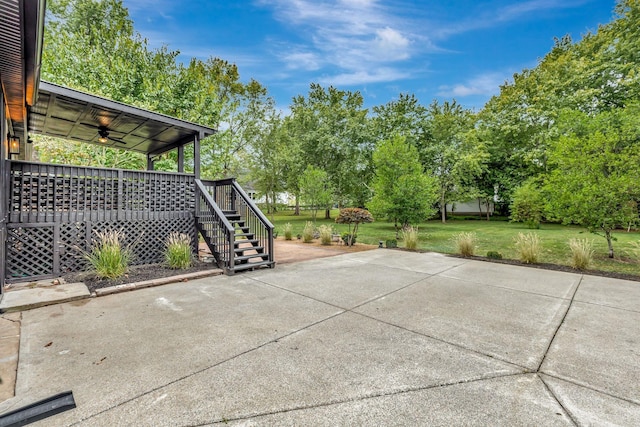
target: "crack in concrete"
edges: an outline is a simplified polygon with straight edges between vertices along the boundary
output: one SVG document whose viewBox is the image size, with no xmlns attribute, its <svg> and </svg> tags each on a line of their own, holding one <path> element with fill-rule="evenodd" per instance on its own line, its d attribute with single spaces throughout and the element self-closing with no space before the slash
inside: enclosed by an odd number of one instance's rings
<svg viewBox="0 0 640 427">
<path fill-rule="evenodd" d="M 570 310 L 573 304 L 575 297 L 584 277 L 582 274 L 577 284 L 568 305 L 563 317 L 562 318 L 553 334 L 551 339 L 536 370 L 536 372 L 540 372 L 542 366 L 560 329 L 563 325 Z"/>
<path fill-rule="evenodd" d="M 561 408 L 562 410 L 575 426 L 579 426 L 580 424 L 570 410 L 561 402 L 560 398 L 556 395 L 548 384 L 544 380 L 539 373 L 536 373 L 537 378 L 539 378 L 548 392 L 553 398 Z"/>
<path fill-rule="evenodd" d="M 233 418 L 224 418 L 199 424 L 190 424 L 190 427 L 198 427 L 213 424 L 217 424 L 245 420 L 258 417 L 281 414 L 302 410 L 320 408 L 333 406 L 341 404 L 399 395 L 439 388 L 443 388 L 463 384 L 467 384 L 500 378 L 524 375 L 524 373 L 510 373 L 508 374 L 498 374 L 486 377 L 466 379 L 417 387 L 408 387 L 403 389 L 384 392 L 366 394 L 345 399 L 337 399 L 310 405 L 301 405 L 289 408 L 284 408 L 280 410 L 270 411 L 244 415 Z"/>
</svg>

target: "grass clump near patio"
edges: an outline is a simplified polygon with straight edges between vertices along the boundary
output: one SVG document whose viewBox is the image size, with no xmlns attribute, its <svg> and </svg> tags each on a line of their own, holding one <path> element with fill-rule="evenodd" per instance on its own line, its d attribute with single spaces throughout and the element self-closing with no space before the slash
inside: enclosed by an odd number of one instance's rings
<svg viewBox="0 0 640 427">
<path fill-rule="evenodd" d="M 319 226 L 318 230 L 320 238 L 321 244 L 324 245 L 331 245 L 332 243 L 332 237 L 333 231 L 332 227 L 326 224 L 324 224 Z"/>
<path fill-rule="evenodd" d="M 571 239 L 569 242 L 569 246 L 571 253 L 570 263 L 572 267 L 581 270 L 585 270 L 592 264 L 594 252 L 593 249 L 593 241 L 586 239 Z"/>
<path fill-rule="evenodd" d="M 419 236 L 417 227 L 410 226 L 406 227 L 402 230 L 401 237 L 405 248 L 411 250 L 416 250 L 418 247 Z"/>
<path fill-rule="evenodd" d="M 476 234 L 472 232 L 461 232 L 456 234 L 452 237 L 457 253 L 465 257 L 469 257 L 474 255 L 476 247 L 476 240 L 477 242 Z"/>
<path fill-rule="evenodd" d="M 165 262 L 168 267 L 172 269 L 184 269 L 189 268 L 192 264 L 192 259 L 191 238 L 187 234 L 175 232 L 171 232 L 164 242 L 165 247 L 164 254 Z"/>
<path fill-rule="evenodd" d="M 309 221 L 307 221 L 302 232 L 302 241 L 305 243 L 310 243 L 313 241 L 315 229 L 313 222 Z"/>
<path fill-rule="evenodd" d="M 539 236 L 535 233 L 518 233 L 518 235 L 515 239 L 515 248 L 519 258 L 522 262 L 531 264 L 538 263 L 540 259 L 542 251 L 542 244 Z"/>
<path fill-rule="evenodd" d="M 130 262 L 132 258 L 131 246 L 123 246 L 124 235 L 122 231 L 108 231 L 104 232 L 96 232 L 96 237 L 93 241 L 93 246 L 90 253 L 85 253 L 85 257 L 99 278 L 114 279 L 123 276 L 127 271 Z"/>
<path fill-rule="evenodd" d="M 293 238 L 293 226 L 290 224 L 292 223 L 287 223 L 282 226 L 282 228 L 285 240 L 292 240 Z"/>
</svg>

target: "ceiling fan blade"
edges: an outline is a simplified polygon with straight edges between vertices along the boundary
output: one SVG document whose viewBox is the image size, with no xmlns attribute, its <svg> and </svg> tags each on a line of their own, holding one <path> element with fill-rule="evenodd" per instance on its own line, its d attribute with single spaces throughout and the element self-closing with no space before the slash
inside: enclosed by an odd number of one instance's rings
<svg viewBox="0 0 640 427">
<path fill-rule="evenodd" d="M 113 138 L 114 137 L 109 137 L 109 139 L 118 143 L 126 145 L 127 144 L 126 142 L 119 139 Z"/>
</svg>

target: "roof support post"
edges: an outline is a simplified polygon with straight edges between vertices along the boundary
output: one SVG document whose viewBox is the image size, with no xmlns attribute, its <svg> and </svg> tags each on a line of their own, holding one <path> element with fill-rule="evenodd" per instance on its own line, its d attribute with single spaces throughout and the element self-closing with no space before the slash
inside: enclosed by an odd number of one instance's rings
<svg viewBox="0 0 640 427">
<path fill-rule="evenodd" d="M 184 173 L 184 145 L 182 145 L 178 147 L 178 172 L 180 173 Z"/>
<path fill-rule="evenodd" d="M 203 136 L 201 131 L 199 135 L 195 135 L 194 138 L 194 173 L 195 179 L 200 179 L 201 174 L 200 163 L 201 159 L 200 152 L 200 140 L 202 136 Z"/>
<path fill-rule="evenodd" d="M 149 171 L 153 171 L 154 169 L 154 160 L 152 155 L 151 154 L 147 154 L 147 170 Z"/>
</svg>

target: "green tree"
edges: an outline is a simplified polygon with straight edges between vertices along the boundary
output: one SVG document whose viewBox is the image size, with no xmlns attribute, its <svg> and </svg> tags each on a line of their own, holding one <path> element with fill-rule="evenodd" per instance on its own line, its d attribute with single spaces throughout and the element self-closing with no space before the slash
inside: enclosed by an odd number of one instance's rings
<svg viewBox="0 0 640 427">
<path fill-rule="evenodd" d="M 428 116 L 427 109 L 419 103 L 418 99 L 412 94 L 400 94 L 397 100 L 393 100 L 383 105 L 373 107 L 374 115 L 372 122 L 373 134 L 376 142 L 390 139 L 395 136 L 401 136 L 405 137 L 406 142 L 418 148 L 424 145 L 426 137 Z"/>
<path fill-rule="evenodd" d="M 510 207 L 511 215 L 511 220 L 517 222 L 524 222 L 530 228 L 539 228 L 545 209 L 546 201 L 542 193 L 536 184 L 531 179 L 514 191 Z"/>
<path fill-rule="evenodd" d="M 372 187 L 374 195 L 369 204 L 369 209 L 378 217 L 384 218 L 394 223 L 397 237 L 400 228 L 411 224 L 415 224 L 429 217 L 435 212 L 433 205 L 437 200 L 435 179 L 424 173 L 419 158 L 417 149 L 406 142 L 405 137 L 397 136 L 381 143 L 373 153 L 373 159 L 375 174 Z"/>
<path fill-rule="evenodd" d="M 331 206 L 332 194 L 331 183 L 326 172 L 313 166 L 309 165 L 300 178 L 300 184 L 302 199 L 311 209 L 313 222 L 316 222 L 317 211 L 321 208 L 327 209 Z"/>
<path fill-rule="evenodd" d="M 267 213 L 274 213 L 276 209 L 277 194 L 285 189 L 286 179 L 286 169 L 288 149 L 286 134 L 284 129 L 282 120 L 274 112 L 265 123 L 264 128 L 260 129 L 260 134 L 253 143 L 250 150 L 251 168 L 251 181 L 254 185 L 256 190 L 265 197 L 267 209 Z"/>
<path fill-rule="evenodd" d="M 315 83 L 311 85 L 308 96 L 296 96 L 291 107 L 291 137 L 299 141 L 301 153 L 301 159 L 304 165 L 311 165 L 326 172 L 340 205 L 348 203 L 361 206 L 368 198 L 367 184 L 371 173 L 370 158 L 373 147 L 369 135 L 369 124 L 367 116 L 367 110 L 363 108 L 363 99 L 360 93 L 339 90 L 333 87 L 325 88 Z M 329 217 L 329 209 L 324 216 Z"/>
<path fill-rule="evenodd" d="M 486 160 L 487 155 L 484 145 L 470 133 L 474 125 L 474 116 L 469 110 L 463 109 L 455 100 L 451 102 L 446 101 L 441 104 L 435 100 L 428 108 L 427 134 L 425 142 L 420 151 L 421 159 L 427 170 L 436 179 L 438 190 L 438 202 L 440 209 L 442 223 L 446 222 L 446 204 L 455 201 L 462 201 L 475 195 L 475 184 L 474 179 L 482 173 Z"/>
<path fill-rule="evenodd" d="M 640 129 L 637 124 L 640 118 L 640 106 L 636 103 L 628 107 L 604 112 L 591 116 L 581 112 L 567 111 L 561 117 L 559 124 L 561 135 L 550 153 L 550 162 L 554 168 L 547 178 L 546 191 L 549 195 L 549 210 L 551 215 L 565 223 L 571 223 L 583 225 L 593 232 L 601 232 L 607 240 L 610 258 L 614 258 L 613 239 L 612 231 L 617 227 L 624 226 L 638 218 L 637 202 L 640 198 L 640 168 Z"/>
</svg>

